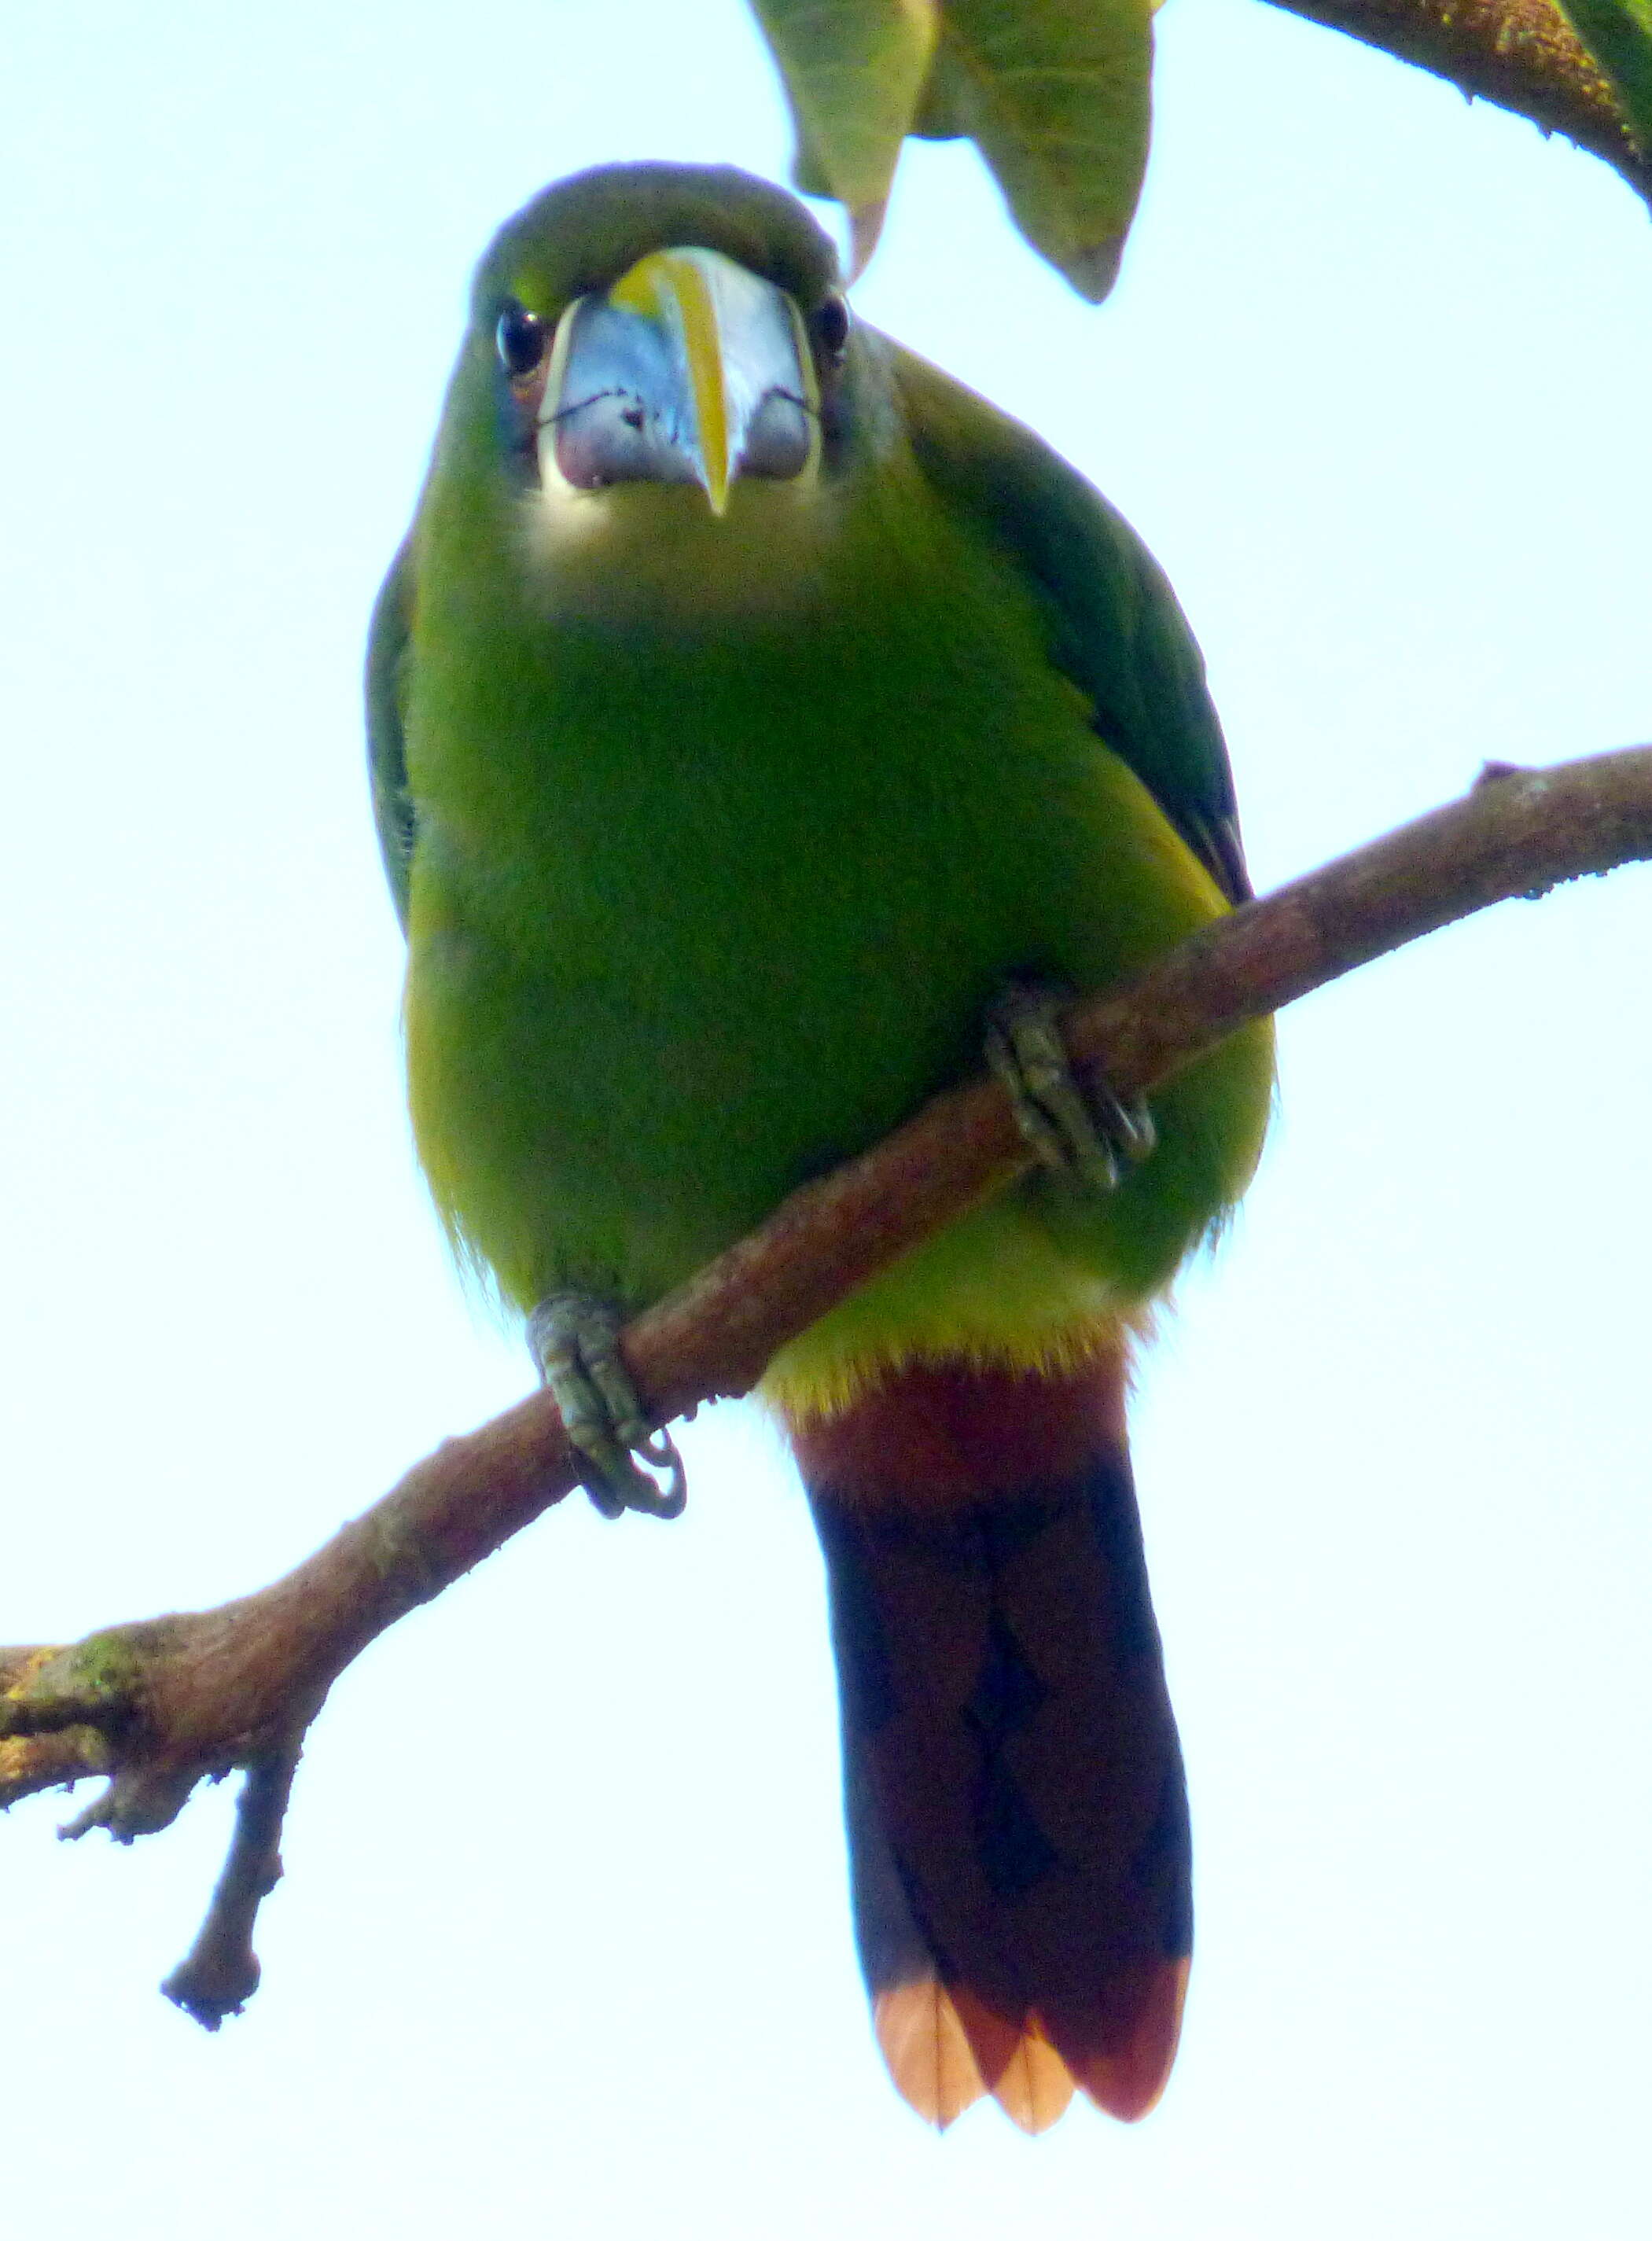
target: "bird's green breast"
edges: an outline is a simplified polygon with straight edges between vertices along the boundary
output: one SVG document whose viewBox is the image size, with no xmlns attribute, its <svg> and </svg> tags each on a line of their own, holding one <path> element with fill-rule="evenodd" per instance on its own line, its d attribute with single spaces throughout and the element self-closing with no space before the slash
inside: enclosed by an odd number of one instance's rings
<svg viewBox="0 0 1652 2241">
<path fill-rule="evenodd" d="M 406 717 L 408 772 L 420 834 L 412 868 L 407 1023 L 413 1117 L 420 1154 L 449 1226 L 519 1305 L 570 1282 L 639 1304 L 660 1294 L 759 1221 L 790 1187 L 882 1135 L 938 1085 L 978 1066 L 985 1009 L 1013 973 L 1101 987 L 1221 909 L 1214 886 L 1130 771 L 1097 741 L 1080 694 L 1049 663 L 1033 595 L 931 498 L 909 465 L 865 485 L 819 538 L 784 509 L 794 494 L 737 488 L 726 548 L 692 490 L 632 493 L 639 552 L 671 551 L 669 581 L 603 553 L 545 564 L 531 499 L 438 474 L 421 524 Z M 1019 1314 L 1145 1296 L 1243 1185 L 1268 1097 L 1267 1038 L 1250 1036 L 1188 1073 L 1156 1100 L 1162 1146 L 1104 1207 L 1081 1208 L 1038 1185 L 982 1217 L 845 1321 L 928 1321 L 992 1294 Z"/>
</svg>

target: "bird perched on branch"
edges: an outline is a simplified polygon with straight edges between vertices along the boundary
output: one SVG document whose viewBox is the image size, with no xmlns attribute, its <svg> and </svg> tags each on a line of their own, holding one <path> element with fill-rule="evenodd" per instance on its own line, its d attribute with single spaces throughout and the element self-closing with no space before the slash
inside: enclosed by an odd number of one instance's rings
<svg viewBox="0 0 1652 2241">
<path fill-rule="evenodd" d="M 1223 1221 L 1256 1162 L 1272 1090 L 1270 1037 L 1248 1028 L 1134 1107 L 1073 1087 L 1052 1020 L 1055 995 L 1113 985 L 1246 894 L 1228 765 L 1196 649 L 1166 579 L 1122 519 L 1037 438 L 849 313 L 828 240 L 791 197 L 734 171 L 643 164 L 591 171 L 548 189 L 505 226 L 485 256 L 418 516 L 379 597 L 368 662 L 371 766 L 385 859 L 410 945 L 405 1026 L 418 1156 L 454 1245 L 521 1311 L 602 1509 L 674 1513 L 683 1499 L 675 1450 L 649 1427 L 612 1341 L 618 1326 L 759 1222 L 791 1189 L 873 1142 L 989 1051 L 1043 1156 L 1027 1180 L 958 1221 L 783 1349 L 765 1380 L 800 1463 L 826 1555 L 838 1660 L 855 1918 L 879 2037 L 899 2090 L 939 2124 L 989 2090 L 1029 2130 L 1053 2121 L 1077 2086 L 1126 2119 L 1153 2105 L 1174 2059 L 1192 1936 L 1187 1806 L 1127 1459 L 1123 1408 L 1128 1345 L 1178 1266 Z"/>
</svg>

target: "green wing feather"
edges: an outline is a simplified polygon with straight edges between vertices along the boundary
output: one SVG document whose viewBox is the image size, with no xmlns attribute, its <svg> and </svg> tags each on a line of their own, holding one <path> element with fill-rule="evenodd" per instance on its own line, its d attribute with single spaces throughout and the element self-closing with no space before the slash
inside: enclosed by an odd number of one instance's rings
<svg viewBox="0 0 1652 2241">
<path fill-rule="evenodd" d="M 1220 723 L 1206 687 L 1203 659 L 1166 576 L 1129 526 L 1088 482 L 1029 431 L 917 356 L 892 345 L 892 371 L 920 468 L 939 497 L 1016 563 L 1045 597 L 1050 615 L 1052 661 L 1090 700 L 1097 732 L 1140 778 L 1233 903 L 1252 893 L 1244 863 L 1230 765 Z"/>
<path fill-rule="evenodd" d="M 417 815 L 408 779 L 405 753 L 403 699 L 411 627 L 412 569 L 410 539 L 399 549 L 377 598 L 370 627 L 365 677 L 369 769 L 374 816 L 385 871 L 404 933 L 407 927 L 411 861 L 417 837 Z"/>
</svg>

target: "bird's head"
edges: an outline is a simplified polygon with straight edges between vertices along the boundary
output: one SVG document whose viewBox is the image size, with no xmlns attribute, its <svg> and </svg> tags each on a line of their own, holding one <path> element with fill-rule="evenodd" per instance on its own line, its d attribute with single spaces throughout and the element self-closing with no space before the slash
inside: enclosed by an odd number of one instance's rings
<svg viewBox="0 0 1652 2241">
<path fill-rule="evenodd" d="M 625 556 L 631 568 L 651 539 L 665 539 L 679 558 L 688 551 L 751 549 L 809 512 L 842 462 L 858 338 L 839 286 L 834 248 L 804 208 L 786 192 L 732 169 L 645 164 L 589 171 L 546 189 L 501 229 L 481 263 L 443 445 L 525 501 L 540 551 L 575 567 L 575 554 Z"/>
</svg>

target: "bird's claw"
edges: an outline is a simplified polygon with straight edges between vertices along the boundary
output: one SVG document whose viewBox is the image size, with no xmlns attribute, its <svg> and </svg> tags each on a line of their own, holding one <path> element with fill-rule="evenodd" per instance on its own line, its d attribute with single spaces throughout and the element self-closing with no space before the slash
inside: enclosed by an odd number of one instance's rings
<svg viewBox="0 0 1652 2241">
<path fill-rule="evenodd" d="M 535 1308 L 528 1320 L 528 1342 L 572 1443 L 587 1465 L 583 1482 L 595 1508 L 612 1520 L 632 1509 L 665 1519 L 679 1516 L 686 1504 L 686 1478 L 681 1458 L 668 1432 L 651 1427 L 616 1342 L 624 1318 L 609 1303 L 575 1291 L 550 1294 Z"/>
<path fill-rule="evenodd" d="M 1143 1099 L 1121 1100 L 1092 1071 L 1081 1088 L 1066 1052 L 1058 1021 L 1062 997 L 1045 985 L 1015 985 L 993 1006 L 985 1040 L 988 1065 L 1009 1094 L 1021 1133 L 1044 1167 L 1100 1195 L 1116 1190 L 1128 1169 L 1148 1156 L 1157 1141 L 1154 1121 Z"/>
</svg>

